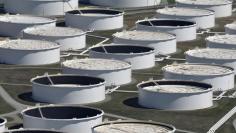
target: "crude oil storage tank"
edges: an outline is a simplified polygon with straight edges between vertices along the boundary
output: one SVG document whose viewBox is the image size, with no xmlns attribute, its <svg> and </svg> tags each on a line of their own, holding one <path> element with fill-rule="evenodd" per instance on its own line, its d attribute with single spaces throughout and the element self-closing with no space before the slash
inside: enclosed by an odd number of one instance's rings
<svg viewBox="0 0 236 133">
<path fill-rule="evenodd" d="M 5 0 L 4 3 L 4 7 L 5 11 L 9 13 L 22 14 L 27 14 L 39 16 L 50 16 L 65 15 L 63 14 L 67 11 L 74 10 L 78 8 L 78 0 Z"/>
<path fill-rule="evenodd" d="M 63 133 L 63 132 L 52 130 L 37 129 L 17 129 L 13 130 L 9 130 L 4 132 L 5 133 Z"/>
<path fill-rule="evenodd" d="M 171 80 L 186 80 L 202 82 L 207 83 L 213 86 L 214 91 L 226 91 L 230 89 L 234 88 L 234 71 L 233 69 L 229 67 L 216 65 L 210 64 L 197 64 L 193 63 L 195 64 L 178 64 L 168 65 L 162 68 L 162 69 L 164 73 L 164 79 Z"/>
<path fill-rule="evenodd" d="M 129 8 L 142 7 L 151 6 L 155 6 L 160 4 L 161 0 L 90 0 L 90 3 L 95 5 L 106 6 L 114 8 Z"/>
<path fill-rule="evenodd" d="M 132 121 L 122 120 L 120 121 L 114 121 L 103 123 L 94 127 L 93 128 L 93 133 L 125 133 L 123 132 L 130 133 L 166 133 L 174 133 L 176 130 L 174 126 L 162 123 L 156 122 L 138 121 Z"/>
<path fill-rule="evenodd" d="M 236 34 L 236 20 L 235 22 L 225 25 L 225 33 L 228 34 Z"/>
<path fill-rule="evenodd" d="M 6 130 L 6 126 L 5 126 L 7 122 L 8 121 L 4 118 L 1 118 L 0 116 L 0 133 L 4 132 Z"/>
<path fill-rule="evenodd" d="M 225 34 L 227 35 L 220 35 L 210 36 L 206 38 L 207 47 L 211 48 L 215 48 L 230 49 L 236 49 L 236 35 L 229 35 Z"/>
<path fill-rule="evenodd" d="M 75 28 L 61 27 L 50 27 L 40 26 L 36 26 L 34 27 L 30 27 L 23 30 L 23 38 L 30 39 L 43 40 L 52 41 L 58 43 L 60 46 L 61 51 L 72 50 L 81 49 L 85 47 L 86 45 L 86 32 L 83 31 Z"/>
<path fill-rule="evenodd" d="M 216 18 L 223 17 L 231 16 L 232 14 L 232 1 L 228 0 L 176 0 L 177 6 L 182 7 L 195 8 L 208 9 L 214 11 L 215 15 Z"/>
<path fill-rule="evenodd" d="M 72 75 L 45 75 L 43 76 L 38 76 L 32 79 L 31 78 L 32 88 L 32 92 L 33 98 L 37 101 L 56 104 L 86 104 L 90 103 L 99 102 L 105 99 L 105 80 L 99 78 L 86 76 Z"/>
<path fill-rule="evenodd" d="M 21 31 L 26 28 L 29 27 L 37 25 L 50 26 L 55 26 L 56 24 L 56 20 L 42 17 L 29 16 L 25 15 L 4 15 L 0 16 L 0 35 L 3 36 L 18 37 Z"/>
<path fill-rule="evenodd" d="M 84 9 L 80 10 L 75 10 L 67 12 L 66 13 L 65 18 L 65 22 L 66 26 L 73 27 L 85 30 L 93 30 L 97 31 L 104 30 L 110 30 L 119 29 L 123 27 L 124 20 L 123 19 L 124 13 L 121 11 L 109 9 Z"/>
<path fill-rule="evenodd" d="M 178 41 L 186 41 L 195 40 L 196 38 L 196 32 L 197 28 L 196 27 L 196 23 L 192 21 L 168 19 L 144 19 L 146 20 L 141 20 L 136 22 L 136 26 L 137 30 L 155 31 L 161 31 L 170 33 L 176 35 L 177 42 Z"/>
<path fill-rule="evenodd" d="M 165 110 L 191 110 L 202 109 L 210 107 L 213 105 L 213 95 L 212 86 L 208 84 L 190 81 L 180 81 L 164 80 L 161 80 L 157 81 L 149 81 L 138 84 L 137 86 L 139 90 L 139 104 L 144 107 L 151 108 L 153 108 Z M 156 102 L 151 102 L 154 101 Z"/>
<path fill-rule="evenodd" d="M 128 63 L 121 61 L 116 60 L 100 59 L 92 59 L 86 58 L 88 59 L 80 59 L 68 60 L 62 63 L 63 71 L 64 74 L 76 74 L 88 76 L 93 76 L 105 79 L 106 85 L 106 86 L 115 85 L 120 85 L 127 84 L 131 82 L 131 65 Z"/>
<path fill-rule="evenodd" d="M 118 32 L 112 35 L 114 36 L 114 40 L 113 38 L 115 44 L 136 45 L 141 46 L 145 46 L 154 48 L 155 52 L 155 55 L 162 54 L 164 55 L 169 54 L 175 53 L 177 51 L 176 44 L 176 37 L 173 35 L 168 33 L 162 32 L 139 31 L 135 31 L 128 31 Z"/>
<path fill-rule="evenodd" d="M 168 8 L 158 9 L 157 12 L 156 18 L 165 19 L 179 19 L 192 21 L 196 22 L 197 26 L 197 28 L 202 29 L 211 28 L 215 26 L 215 17 L 214 12 L 209 10 L 204 9 L 190 8 L 174 7 L 172 8 Z"/>
<path fill-rule="evenodd" d="M 44 106 L 33 107 L 23 110 L 21 113 L 23 117 L 23 124 L 24 128 L 28 128 L 47 129 L 53 129 L 58 130 L 63 132 L 74 133 L 92 133 L 92 127 L 95 127 L 94 126 L 102 123 L 102 118 L 104 113 L 102 110 L 94 108 L 83 106 L 60 105 L 59 105 L 48 105 Z"/>
<path fill-rule="evenodd" d="M 57 63 L 60 61 L 60 48 L 58 44 L 52 42 L 35 40 L 17 39 L 19 40 L 9 40 L 0 42 L 0 62 L 6 64 L 25 65 L 41 65 Z"/>
<path fill-rule="evenodd" d="M 230 67 L 234 69 L 236 75 L 236 50 L 225 49 L 207 48 L 203 48 L 205 49 L 200 49 L 190 50 L 185 53 L 186 57 L 186 61 L 189 63 L 201 63 L 212 64 L 216 64 Z"/>
<path fill-rule="evenodd" d="M 105 45 L 96 47 L 90 49 L 89 53 L 89 57 L 94 58 L 112 59 L 119 60 L 123 61 L 128 62 L 131 64 L 131 68 L 134 70 L 141 69 L 145 69 L 150 68 L 155 66 L 155 58 L 154 49 L 149 47 L 140 46 L 130 45 L 108 45 L 104 46 Z"/>
</svg>

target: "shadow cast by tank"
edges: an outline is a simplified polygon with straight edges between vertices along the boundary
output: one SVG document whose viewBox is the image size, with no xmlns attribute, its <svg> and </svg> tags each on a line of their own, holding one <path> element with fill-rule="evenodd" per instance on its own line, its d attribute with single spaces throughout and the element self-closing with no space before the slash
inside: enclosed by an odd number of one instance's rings
<svg viewBox="0 0 236 133">
<path fill-rule="evenodd" d="M 138 97 L 131 97 L 133 98 L 129 98 L 123 101 L 123 103 L 124 105 L 136 108 L 145 109 L 150 109 L 152 108 L 147 108 L 140 105 L 139 105 L 138 101 Z"/>
<path fill-rule="evenodd" d="M 9 130 L 11 130 L 23 128 L 23 124 L 19 123 L 21 124 L 17 123 L 19 124 L 16 124 L 13 126 L 8 127 Z"/>
<path fill-rule="evenodd" d="M 22 93 L 18 95 L 18 97 L 19 99 L 27 102 L 36 103 L 45 103 L 43 102 L 37 101 L 33 99 L 32 94 L 32 92 L 24 92 L 26 93 Z"/>
</svg>

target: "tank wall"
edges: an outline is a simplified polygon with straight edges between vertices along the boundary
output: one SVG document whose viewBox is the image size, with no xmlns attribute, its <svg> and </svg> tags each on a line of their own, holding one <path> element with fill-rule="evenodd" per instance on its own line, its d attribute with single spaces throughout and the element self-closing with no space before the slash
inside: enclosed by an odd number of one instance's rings
<svg viewBox="0 0 236 133">
<path fill-rule="evenodd" d="M 51 103 L 56 104 L 84 104 L 97 102 L 101 101 L 105 99 L 105 87 L 103 84 L 95 86 L 81 87 L 61 87 L 45 86 L 33 83 L 32 94 L 33 94 L 33 98 L 38 101 L 43 102 Z"/>
<path fill-rule="evenodd" d="M 200 58 L 187 55 L 186 56 L 186 61 L 189 63 L 201 63 L 212 64 L 216 64 L 230 67 L 234 69 L 234 73 L 236 74 L 236 59 L 234 60 L 223 60 L 225 59 L 220 60 L 214 59 Z"/>
<path fill-rule="evenodd" d="M 77 49 L 81 49 L 85 47 L 86 45 L 86 34 L 81 35 L 72 37 L 64 37 L 66 36 L 58 37 L 42 36 L 30 34 L 23 32 L 23 38 L 28 39 L 44 40 L 57 42 L 61 46 L 60 49 L 62 51 L 70 50 L 73 49 L 73 50 Z"/>
<path fill-rule="evenodd" d="M 210 107 L 213 105 L 213 101 L 212 98 L 213 96 L 212 91 L 205 92 L 199 93 L 182 93 L 184 94 L 178 93 L 161 93 L 146 91 L 141 88 L 139 88 L 139 103 L 140 105 L 145 107 L 152 108 L 168 110 L 191 110 L 202 109 Z M 154 101 L 156 102 L 151 102 Z"/>
<path fill-rule="evenodd" d="M 205 16 L 194 16 L 196 17 L 188 16 L 182 16 L 168 15 L 157 13 L 157 14 L 156 18 L 165 19 L 181 19 L 185 20 L 192 21 L 196 22 L 197 26 L 197 28 L 201 29 L 205 29 L 214 27 L 215 25 L 215 16 L 214 14 Z"/>
<path fill-rule="evenodd" d="M 82 49 L 86 47 L 86 34 L 79 36 L 70 38 L 62 39 L 57 40 L 56 42 L 60 44 L 61 44 L 61 50 L 64 51 L 71 50 L 71 49 L 73 50 Z"/>
<path fill-rule="evenodd" d="M 99 16 L 99 13 L 98 16 L 90 16 L 75 14 L 66 13 L 65 18 L 65 22 L 66 26 L 68 26 L 77 28 L 85 30 L 108 30 L 119 29 L 123 27 L 123 14 L 119 15 L 112 16 L 108 16 L 102 17 L 104 16 Z"/>
<path fill-rule="evenodd" d="M 89 57 L 91 58 L 95 58 L 112 59 L 119 60 L 127 62 L 131 64 L 131 67 L 133 70 L 142 69 L 150 68 L 155 66 L 155 55 L 154 53 L 150 53 L 138 55 L 133 54 L 132 56 L 131 54 L 129 55 L 111 54 L 99 53 L 99 52 L 90 51 L 89 53 Z"/>
<path fill-rule="evenodd" d="M 122 45 L 122 44 L 125 45 L 134 45 L 145 46 L 154 48 L 155 52 L 155 55 L 162 54 L 166 55 L 167 54 L 175 53 L 177 51 L 176 44 L 176 39 L 160 41 L 143 41 L 126 39 L 118 38 L 115 37 L 114 39 L 114 43 Z"/>
<path fill-rule="evenodd" d="M 216 48 L 229 49 L 236 49 L 236 45 L 234 44 L 226 44 L 218 43 L 207 41 L 206 40 L 207 45 L 206 43 L 207 47 L 212 48 Z"/>
<path fill-rule="evenodd" d="M 45 129 L 53 129 L 65 132 L 74 133 L 82 132 L 83 133 L 92 133 L 92 127 L 94 126 L 102 123 L 102 116 L 95 118 L 93 118 L 85 120 L 71 120 L 73 119 L 65 120 L 60 120 L 44 119 L 40 119 L 23 115 L 23 124 L 24 128 L 28 128 Z"/>
<path fill-rule="evenodd" d="M 213 5 L 194 5 L 181 3 L 177 2 L 177 6 L 182 7 L 197 8 L 195 7 L 202 9 L 206 9 L 213 10 L 215 13 L 215 17 L 217 18 L 231 16 L 232 14 L 232 4 L 217 5 L 213 6 L 215 5 L 211 6 Z"/>
<path fill-rule="evenodd" d="M 45 16 L 60 15 L 64 15 L 64 12 L 71 10 L 77 9 L 78 7 L 78 1 L 76 0 L 69 0 L 68 2 L 56 1 L 34 1 L 22 0 L 18 0 L 19 3 L 14 3 L 17 1 L 13 0 L 7 0 L 4 7 L 7 12 L 12 13 L 28 14 L 40 16 Z M 17 5 L 19 6 L 16 6 Z"/>
<path fill-rule="evenodd" d="M 171 80 L 179 80 L 196 81 L 211 84 L 215 90 L 219 91 L 225 91 L 234 88 L 234 73 L 226 75 L 218 76 L 214 76 L 210 75 L 208 76 L 192 75 L 184 75 L 175 73 L 167 72 L 165 70 L 164 75 L 164 79 Z"/>
<path fill-rule="evenodd" d="M 108 6 L 116 8 L 125 8 L 140 7 L 150 6 L 159 5 L 161 1 L 162 0 L 90 0 L 90 3 L 97 5 Z"/>
<path fill-rule="evenodd" d="M 63 73 L 66 74 L 78 74 L 88 76 L 92 76 L 101 78 L 105 79 L 106 83 L 106 86 L 115 85 L 121 85 L 130 83 L 132 79 L 131 78 L 131 68 L 129 68 L 121 70 L 87 70 L 75 69 L 64 67 L 63 68 Z"/>
<path fill-rule="evenodd" d="M 4 36 L 8 36 L 16 38 L 20 36 L 22 30 L 28 27 L 39 25 L 48 26 L 56 26 L 56 22 L 48 23 L 40 24 L 34 23 L 36 24 L 31 23 L 33 24 L 17 24 L 5 22 L 0 22 L 0 35 Z"/>
<path fill-rule="evenodd" d="M 137 23 L 136 26 L 137 30 L 154 31 L 158 31 L 167 32 L 173 34 L 177 35 L 176 36 L 176 38 L 178 42 L 185 41 L 195 40 L 197 36 L 196 34 L 196 30 L 197 30 L 196 26 L 186 27 L 181 28 L 181 27 L 174 28 L 172 27 L 163 27 L 153 26 L 149 26 L 141 25 Z"/>
<path fill-rule="evenodd" d="M 60 61 L 60 49 L 58 48 L 54 48 L 56 49 L 46 50 L 34 51 L 20 50 L 4 49 L 0 49 L 0 62 L 3 63 L 10 64 L 27 65 L 38 65 L 51 64 L 56 63 Z"/>
<path fill-rule="evenodd" d="M 236 30 L 226 27 L 225 28 L 225 33 L 228 34 L 236 34 Z"/>
<path fill-rule="evenodd" d="M 3 125 L 0 125 L 0 133 L 3 133 L 6 129 L 6 128 L 5 124 L 1 124 Z"/>
</svg>

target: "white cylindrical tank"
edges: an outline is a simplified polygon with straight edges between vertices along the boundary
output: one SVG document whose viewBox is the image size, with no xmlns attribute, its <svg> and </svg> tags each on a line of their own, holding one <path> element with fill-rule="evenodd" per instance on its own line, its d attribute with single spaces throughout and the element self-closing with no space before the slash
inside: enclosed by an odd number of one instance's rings
<svg viewBox="0 0 236 133">
<path fill-rule="evenodd" d="M 105 79 L 106 83 L 106 86 L 115 85 L 121 85 L 130 83 L 132 79 L 131 78 L 131 65 L 125 62 L 116 60 L 100 59 L 75 59 L 73 60 L 69 60 L 62 63 L 63 71 L 64 74 L 76 74 L 88 76 L 92 76 L 101 78 Z"/>
<path fill-rule="evenodd" d="M 228 0 L 175 0 L 177 4 L 177 6 L 182 7 L 194 8 L 207 9 L 211 10 L 215 12 L 215 16 L 216 18 L 223 17 L 227 17 L 232 15 L 232 1 Z"/>
<path fill-rule="evenodd" d="M 155 58 L 154 49 L 149 47 L 138 46 L 130 45 L 106 45 L 104 46 L 100 46 L 91 48 L 89 52 L 89 57 L 94 58 L 112 59 L 119 60 L 123 61 L 128 62 L 131 64 L 131 67 L 133 70 L 144 69 L 150 68 L 155 66 Z"/>
<path fill-rule="evenodd" d="M 67 11 L 78 9 L 78 0 L 5 0 L 4 3 L 4 7 L 5 11 L 9 13 L 20 14 L 27 14 L 39 16 L 50 16 L 65 15 L 63 14 Z"/>
<path fill-rule="evenodd" d="M 56 104 L 86 104 L 90 103 L 99 102 L 105 99 L 105 80 L 103 79 L 92 77 L 87 76 L 71 75 L 46 75 L 42 76 L 39 76 L 32 79 L 31 78 L 32 88 L 32 94 L 33 98 L 37 101 Z"/>
<path fill-rule="evenodd" d="M 225 25 L 225 33 L 228 34 L 236 34 L 236 20 L 235 22 L 228 24 Z"/>
<path fill-rule="evenodd" d="M 227 35 L 220 35 L 210 36 L 206 38 L 206 41 L 207 47 L 212 48 L 230 49 L 236 49 L 236 35 L 229 35 L 225 34 Z"/>
<path fill-rule="evenodd" d="M 114 8 L 132 8 L 151 6 L 155 6 L 160 4 L 161 2 L 161 0 L 90 0 L 90 3 L 96 5 L 104 6 L 108 6 Z"/>
<path fill-rule="evenodd" d="M 60 46 L 61 51 L 74 50 L 81 49 L 86 47 L 86 32 L 83 31 L 75 28 L 61 27 L 50 27 L 40 26 L 36 26 L 34 27 L 30 27 L 23 30 L 23 38 L 28 39 L 44 40 L 51 41 L 58 43 Z"/>
<path fill-rule="evenodd" d="M 112 121 L 104 123 L 101 124 L 94 127 L 93 128 L 93 133 L 130 133 L 173 133 L 177 130 L 176 129 L 174 126 L 162 123 L 156 122 L 138 121 L 133 120 L 133 121 L 122 120 L 120 121 Z"/>
<path fill-rule="evenodd" d="M 97 31 L 104 30 L 110 30 L 119 29 L 123 27 L 124 19 L 123 21 L 124 13 L 122 12 L 117 10 L 107 9 L 83 9 L 81 10 L 75 10 L 67 12 L 66 13 L 65 18 L 65 22 L 66 26 L 73 27 L 85 30 L 93 30 Z"/>
<path fill-rule="evenodd" d="M 56 24 L 56 20 L 42 17 L 29 16 L 23 15 L 4 15 L 0 16 L 0 35 L 3 36 L 18 37 L 20 36 L 20 32 L 24 29 L 28 27 L 29 27 L 37 25 L 50 26 L 55 26 Z"/>
<path fill-rule="evenodd" d="M 234 71 L 233 69 L 229 67 L 216 65 L 210 64 L 174 64 L 172 65 L 168 65 L 162 68 L 162 69 L 164 73 L 164 79 L 171 80 L 179 80 L 196 81 L 211 84 L 213 87 L 214 91 L 226 91 L 234 88 Z"/>
<path fill-rule="evenodd" d="M 63 132 L 52 130 L 37 129 L 16 129 L 12 130 L 8 130 L 3 133 L 63 133 Z"/>
<path fill-rule="evenodd" d="M 159 32 L 141 31 L 122 31 L 124 32 L 120 32 L 113 34 L 114 38 L 114 43 L 119 44 L 131 45 L 146 46 L 154 48 L 155 52 L 155 55 L 162 54 L 164 55 L 169 54 L 175 53 L 177 51 L 176 44 L 176 38 L 174 35 L 167 33 L 163 32 Z"/>
<path fill-rule="evenodd" d="M 186 57 L 186 61 L 189 63 L 201 63 L 212 64 L 216 64 L 230 67 L 234 69 L 236 75 L 236 50 L 224 49 L 208 48 L 204 48 L 206 49 L 200 49 L 190 50 L 185 53 Z"/>
<path fill-rule="evenodd" d="M 102 118 L 104 113 L 102 110 L 89 107 L 81 106 L 61 105 L 47 105 L 45 106 L 33 107 L 23 110 L 21 113 L 23 117 L 23 124 L 24 128 L 28 128 L 49 129 L 53 129 L 58 130 L 63 132 L 74 133 L 92 133 L 92 127 L 102 123 Z"/>
<path fill-rule="evenodd" d="M 203 9 L 191 8 L 173 7 L 172 8 L 168 8 L 158 9 L 157 12 L 156 18 L 165 19 L 179 19 L 192 21 L 196 22 L 197 26 L 197 28 L 201 29 L 205 29 L 214 27 L 215 25 L 215 17 L 214 12 L 209 10 Z"/>
<path fill-rule="evenodd" d="M 0 43 L 0 62 L 4 64 L 26 65 L 42 65 L 58 63 L 60 60 L 60 48 L 58 44 L 56 43 L 46 41 L 32 40 L 23 39 L 20 39 L 16 40 L 9 40 L 1 42 Z"/>
<path fill-rule="evenodd" d="M 0 117 L 0 133 L 4 132 L 6 129 L 6 127 L 7 119 L 3 118 Z"/>
<path fill-rule="evenodd" d="M 165 80 L 161 81 L 149 81 L 138 84 L 137 86 L 139 90 L 139 104 L 144 107 L 165 110 L 194 110 L 208 108 L 212 106 L 213 104 L 213 95 L 212 86 L 208 84 L 196 82 L 188 81 L 173 81 Z"/>
<path fill-rule="evenodd" d="M 178 41 L 188 41 L 195 40 L 197 35 L 196 34 L 197 27 L 196 29 L 196 23 L 191 21 L 168 19 L 146 19 L 144 20 L 138 21 L 136 22 L 136 26 L 137 30 L 155 31 L 159 31 L 166 32 L 176 35 L 177 42 Z"/>
</svg>

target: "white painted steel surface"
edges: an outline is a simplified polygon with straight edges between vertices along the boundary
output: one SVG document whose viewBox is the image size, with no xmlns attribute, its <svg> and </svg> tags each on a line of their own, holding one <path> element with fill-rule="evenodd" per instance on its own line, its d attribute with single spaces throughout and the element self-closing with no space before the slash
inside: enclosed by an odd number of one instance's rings
<svg viewBox="0 0 236 133">
<path fill-rule="evenodd" d="M 206 38 L 206 43 L 207 47 L 212 48 L 230 49 L 236 49 L 236 35 L 229 35 L 225 34 L 227 35 L 220 35 L 210 36 Z"/>
<path fill-rule="evenodd" d="M 131 67 L 133 70 L 144 69 L 150 68 L 155 66 L 155 56 L 154 49 L 152 48 L 140 46 L 128 45 L 107 45 L 105 46 L 100 46 L 90 49 L 89 53 L 89 57 L 94 58 L 112 59 L 119 60 L 123 61 L 128 62 L 131 64 Z"/>
<path fill-rule="evenodd" d="M 51 16 L 60 15 L 64 15 L 66 11 L 68 11 L 78 9 L 78 0 L 5 0 L 4 3 L 5 4 L 4 7 L 6 11 L 6 12 L 20 14 L 27 14 L 39 16 Z"/>
<path fill-rule="evenodd" d="M 98 59 L 76 59 L 74 60 L 69 60 L 62 63 L 63 73 L 66 74 L 76 74 L 88 76 L 92 76 L 101 78 L 105 79 L 106 83 L 106 86 L 115 85 L 121 85 L 130 83 L 132 79 L 131 78 L 131 65 L 125 62 L 116 60 Z M 88 67 L 81 67 L 82 64 L 88 64 Z"/>
<path fill-rule="evenodd" d="M 105 99 L 105 82 L 103 79 L 92 77 L 83 76 L 75 75 L 50 75 L 46 76 L 39 76 L 32 79 L 31 78 L 32 88 L 32 92 L 33 98 L 37 101 L 56 104 L 86 104 L 90 103 L 99 102 Z M 51 80 L 53 84 L 50 83 L 50 79 Z"/>
<path fill-rule="evenodd" d="M 51 42 L 35 40 L 30 40 L 21 39 L 17 40 L 14 40 L 4 41 L 0 43 L 0 62 L 3 63 L 9 64 L 24 65 L 42 65 L 58 63 L 60 60 L 60 48 L 58 44 Z"/>
<path fill-rule="evenodd" d="M 92 127 L 95 127 L 94 126 L 102 123 L 102 119 L 104 112 L 101 110 L 93 108 L 82 106 L 57 105 L 48 105 L 46 106 L 33 107 L 23 110 L 21 113 L 23 117 L 23 124 L 24 128 L 28 128 L 47 129 L 53 129 L 58 130 L 63 132 L 74 133 L 81 133 L 79 132 L 86 133 L 92 133 Z"/>
<path fill-rule="evenodd" d="M 213 11 L 203 9 L 189 8 L 174 7 L 172 8 L 168 8 L 158 9 L 157 12 L 156 18 L 165 19 L 179 19 L 192 21 L 196 22 L 197 26 L 197 28 L 201 29 L 205 29 L 214 27 L 215 25 L 215 16 Z"/>
<path fill-rule="evenodd" d="M 0 133 L 4 132 L 6 130 L 6 126 L 7 120 L 4 118 L 0 118 Z"/>
<path fill-rule="evenodd" d="M 150 133 L 173 133 L 177 130 L 176 129 L 174 126 L 162 123 L 157 122 L 143 121 L 139 121 L 135 120 L 131 121 L 125 120 L 121 120 L 117 121 L 112 121 L 103 123 L 98 125 L 92 128 L 93 132 L 94 133 L 121 133 L 125 132 L 130 133 L 145 133 L 143 132 Z"/>
<path fill-rule="evenodd" d="M 8 130 L 3 133 L 64 133 L 59 131 L 54 130 L 50 130 L 40 129 L 23 129 L 19 128 L 21 129 L 18 129 Z"/>
<path fill-rule="evenodd" d="M 58 43 L 60 46 L 61 51 L 74 50 L 81 49 L 85 47 L 86 47 L 86 32 L 82 31 L 78 29 L 63 27 L 51 27 L 38 26 L 34 27 L 31 27 L 24 30 L 23 31 L 23 38 L 28 39 L 44 40 L 51 41 Z"/>
<path fill-rule="evenodd" d="M 51 19 L 42 17 L 29 16 L 25 15 L 3 15 L 1 16 L 0 17 L 0 35 L 3 36 L 18 37 L 22 36 L 20 34 L 20 33 L 22 30 L 28 27 L 39 25 L 54 27 L 56 25 L 56 21 L 55 19 Z"/>
<path fill-rule="evenodd" d="M 212 106 L 213 104 L 213 97 L 212 86 L 208 84 L 195 82 L 187 81 L 170 81 L 166 80 L 160 81 L 149 81 L 138 84 L 137 86 L 139 90 L 139 104 L 144 107 L 151 108 L 153 108 L 165 110 L 194 110 L 208 108 Z M 191 92 L 178 92 L 174 90 L 178 88 L 178 86 L 182 87 L 186 87 L 187 91 L 189 89 L 190 91 L 191 87 L 193 87 L 198 89 L 201 91 Z M 158 91 L 145 89 L 145 88 L 150 87 L 155 87 L 153 86 L 158 86 L 158 88 L 163 89 L 173 89 L 173 92 L 160 92 Z M 161 88 L 165 86 L 167 87 L 163 88 Z M 174 87 L 176 86 L 177 88 Z"/>
<path fill-rule="evenodd" d="M 120 32 L 113 34 L 114 38 L 113 40 L 115 44 L 126 45 L 132 45 L 145 46 L 154 48 L 155 52 L 155 55 L 162 54 L 164 55 L 169 54 L 175 53 L 177 51 L 176 44 L 176 38 L 174 35 L 167 33 L 163 32 L 159 32 L 141 31 L 122 31 L 124 32 Z"/>
<path fill-rule="evenodd" d="M 147 19 L 145 20 L 141 20 L 136 22 L 136 26 L 137 30 L 154 31 L 158 31 L 167 32 L 176 35 L 176 37 L 177 41 L 181 42 L 182 41 L 188 41 L 195 40 L 197 35 L 196 34 L 197 26 L 196 28 L 196 23 L 191 21 L 180 20 L 166 19 Z"/>
<path fill-rule="evenodd" d="M 234 23 L 226 24 L 225 27 L 225 33 L 228 34 L 236 34 L 236 22 L 232 22 Z"/>
<path fill-rule="evenodd" d="M 162 0 L 90 0 L 90 3 L 97 5 L 103 6 L 107 6 L 115 8 L 130 8 L 141 7 L 152 6 L 159 5 L 161 1 Z"/>
<path fill-rule="evenodd" d="M 190 50 L 186 52 L 185 53 L 186 57 L 186 61 L 189 63 L 199 63 L 212 64 L 216 64 L 230 67 L 234 69 L 234 73 L 236 74 L 236 50 L 222 49 L 211 48 L 208 48 L 204 49 L 200 49 Z"/>
<path fill-rule="evenodd" d="M 215 12 L 215 17 L 218 18 L 223 17 L 227 17 L 232 15 L 232 1 L 226 0 L 176 0 L 177 6 L 178 7 L 183 7 L 194 8 L 207 9 L 211 10 Z"/>
<path fill-rule="evenodd" d="M 162 69 L 164 73 L 164 79 L 171 80 L 182 80 L 195 81 L 207 83 L 212 85 L 215 92 L 216 91 L 226 91 L 234 88 L 234 70 L 231 68 L 224 66 L 220 66 L 211 64 L 176 64 L 172 65 L 168 65 L 162 68 Z"/>
<path fill-rule="evenodd" d="M 93 30 L 97 31 L 104 30 L 110 30 L 119 29 L 123 27 L 124 26 L 123 21 L 124 13 L 121 11 L 114 10 L 110 9 L 83 9 L 81 10 L 75 10 L 67 12 L 66 13 L 65 18 L 65 22 L 66 26 L 73 27 L 85 30 Z"/>
</svg>

